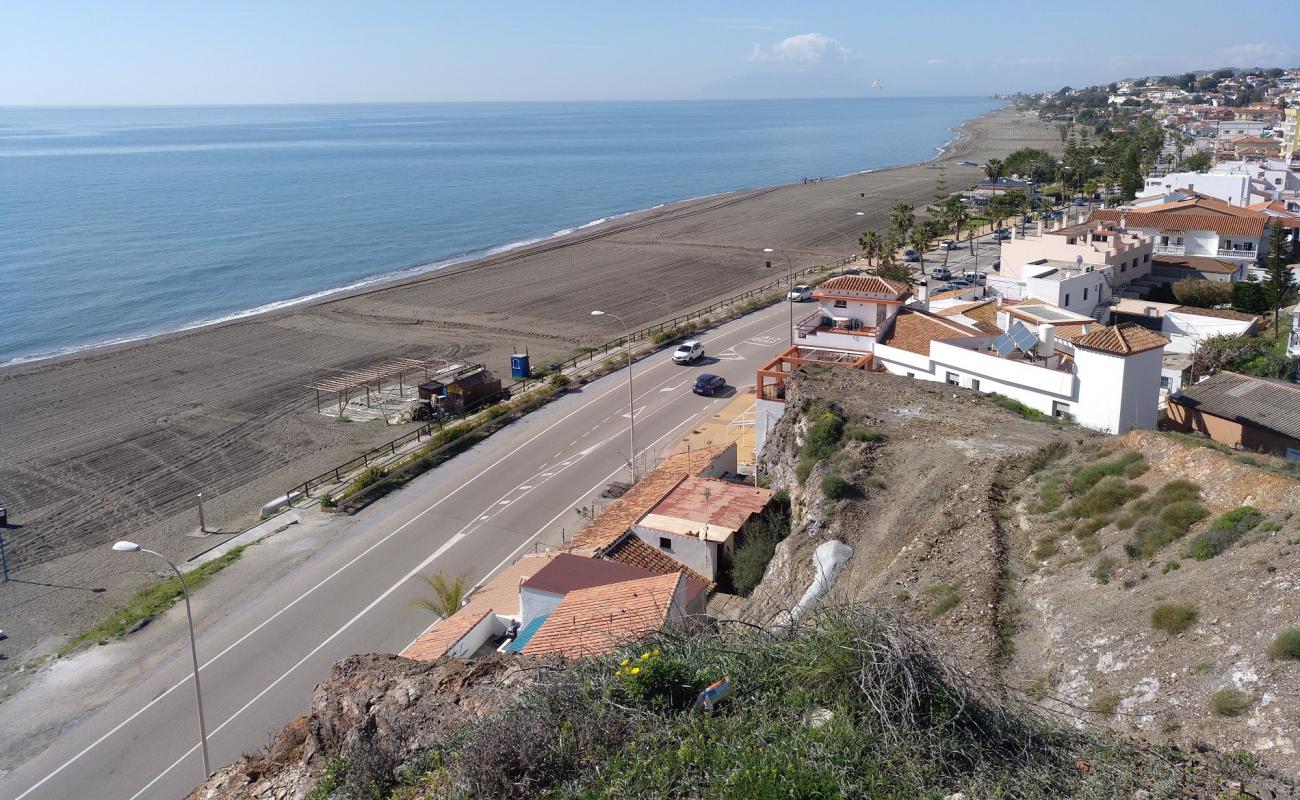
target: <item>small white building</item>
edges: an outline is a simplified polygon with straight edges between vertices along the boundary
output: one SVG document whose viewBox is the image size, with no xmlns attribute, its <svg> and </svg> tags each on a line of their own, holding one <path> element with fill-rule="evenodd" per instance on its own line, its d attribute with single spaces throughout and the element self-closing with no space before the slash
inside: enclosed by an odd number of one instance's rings
<svg viewBox="0 0 1300 800">
<path fill-rule="evenodd" d="M 1093 212 L 1091 219 L 1099 222 L 1117 223 L 1122 227 L 1142 232 L 1155 240 L 1153 251 L 1156 255 L 1208 257 L 1237 262 L 1254 262 L 1267 253 L 1267 229 L 1273 217 L 1262 211 L 1232 205 L 1223 200 L 1198 194 L 1189 199 L 1134 208 L 1102 209 Z"/>
<path fill-rule="evenodd" d="M 811 297 L 817 305 L 814 311 L 795 323 L 795 334 L 799 343 L 811 347 L 869 353 L 879 331 L 907 300 L 910 295 L 909 287 L 904 284 L 869 275 L 851 275 L 832 278 L 817 286 Z"/>
</svg>

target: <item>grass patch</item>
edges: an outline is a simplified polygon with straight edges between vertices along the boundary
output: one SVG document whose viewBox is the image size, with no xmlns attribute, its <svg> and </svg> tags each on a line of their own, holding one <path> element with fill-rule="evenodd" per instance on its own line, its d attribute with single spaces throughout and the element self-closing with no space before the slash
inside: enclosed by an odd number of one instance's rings
<svg viewBox="0 0 1300 800">
<path fill-rule="evenodd" d="M 1270 648 L 1270 654 L 1272 658 L 1282 660 L 1295 660 L 1300 661 L 1300 628 L 1290 628 L 1280 633 L 1274 640 Z"/>
<path fill-rule="evenodd" d="M 1132 558 L 1149 558 L 1165 546 L 1185 536 L 1193 525 L 1208 516 L 1209 512 L 1201 503 L 1191 500 L 1184 500 L 1164 506 L 1156 516 L 1143 517 L 1132 527 L 1132 538 L 1125 545 L 1125 551 Z"/>
<path fill-rule="evenodd" d="M 668 631 L 619 652 L 546 671 L 497 713 L 478 719 L 413 756 L 398 737 L 362 737 L 355 751 L 319 754 L 345 763 L 328 768 L 314 800 L 431 797 L 459 800 L 470 798 L 743 798 L 750 800 L 847 797 L 880 800 L 945 797 L 960 791 L 965 797 L 1070 798 L 1130 797 L 1137 788 L 1159 787 L 1162 797 L 1253 777 L 1256 768 L 1248 762 L 1207 753 L 1194 771 L 1177 751 L 1071 727 L 1024 711 L 981 688 L 938 656 L 906 628 L 857 606 L 828 608 L 806 617 L 788 635 L 769 636 L 742 626 L 717 626 L 693 633 Z M 710 714 L 687 711 L 698 691 L 721 676 L 728 676 L 734 693 Z M 630 674 L 620 663 L 624 657 L 636 662 L 638 673 Z"/>
<path fill-rule="evenodd" d="M 1239 716 L 1247 710 L 1253 702 L 1250 696 L 1236 689 L 1226 688 L 1215 692 L 1211 697 L 1211 709 L 1215 715 L 1223 717 L 1234 717 Z"/>
<path fill-rule="evenodd" d="M 1117 693 L 1107 693 L 1094 698 L 1090 704 L 1088 710 L 1092 713 L 1108 718 L 1113 717 L 1118 709 L 1119 704 L 1123 697 Z"/>
<path fill-rule="evenodd" d="M 1038 540 L 1032 554 L 1037 560 L 1042 561 L 1047 559 L 1055 555 L 1059 552 L 1059 544 L 1057 535 L 1047 535 Z"/>
<path fill-rule="evenodd" d="M 853 441 L 872 443 L 881 443 L 887 441 L 887 435 L 882 432 L 871 429 L 861 425 L 850 425 L 845 428 L 845 436 Z"/>
<path fill-rule="evenodd" d="M 1172 636 L 1184 632 L 1192 627 L 1199 617 L 1199 612 L 1193 604 L 1163 603 L 1155 607 L 1152 611 L 1150 621 L 1153 627 Z"/>
<path fill-rule="evenodd" d="M 843 477 L 835 473 L 830 473 L 821 480 L 821 490 L 825 498 L 833 501 L 850 497 L 854 492 L 854 485 Z"/>
<path fill-rule="evenodd" d="M 1038 500 L 1033 509 L 1033 513 L 1044 514 L 1059 509 L 1063 502 L 1062 483 L 1065 474 L 1060 471 L 1054 471 L 1043 478 L 1039 485 Z"/>
<path fill-rule="evenodd" d="M 1082 465 L 1074 470 L 1070 479 L 1070 490 L 1073 495 L 1078 496 L 1085 494 L 1105 478 L 1125 476 L 1132 472 L 1137 472 L 1129 477 L 1135 477 L 1145 472 L 1146 466 L 1144 457 L 1136 451 L 1126 451 L 1114 458 Z"/>
<path fill-rule="evenodd" d="M 991 393 L 984 396 L 994 405 L 1014 413 L 1027 420 L 1041 420 L 1052 419 L 1043 413 L 1007 396 L 996 393 Z"/>
<path fill-rule="evenodd" d="M 1180 569 L 1181 565 L 1179 561 L 1175 560 L 1171 560 L 1164 564 L 1161 571 L 1164 574 Z"/>
<path fill-rule="evenodd" d="M 1108 556 L 1102 556 L 1097 562 L 1091 574 L 1099 585 L 1107 585 L 1119 562 L 1115 558 Z"/>
<path fill-rule="evenodd" d="M 1188 557 L 1203 561 L 1214 557 L 1224 552 L 1263 521 L 1265 516 L 1256 508 L 1249 506 L 1242 506 L 1220 516 L 1212 523 L 1209 529 L 1196 537 L 1189 546 L 1187 552 Z"/>
<path fill-rule="evenodd" d="M 931 603 L 927 611 L 927 616 L 931 619 L 936 619 L 959 604 L 961 600 L 959 591 L 961 583 L 939 583 L 924 589 L 926 595 L 931 598 Z"/>
<path fill-rule="evenodd" d="M 1109 521 L 1109 515 L 1116 509 L 1145 492 L 1145 488 L 1139 485 L 1128 483 L 1124 478 L 1116 476 L 1106 476 L 1091 484 L 1082 496 L 1077 496 L 1058 513 L 1063 519 L 1087 519 L 1097 517 L 1105 517 Z M 1071 486 L 1073 491 L 1076 484 L 1072 481 Z"/>
<path fill-rule="evenodd" d="M 87 642 L 103 643 L 122 636 L 139 623 L 157 617 L 183 598 L 184 594 L 179 578 L 171 577 L 143 589 L 124 605 L 98 624 L 74 638 L 61 648 L 61 654 L 68 652 Z M 240 545 L 215 559 L 204 563 L 185 574 L 186 582 L 191 593 L 206 584 L 219 572 L 240 558 L 248 545 Z"/>
</svg>

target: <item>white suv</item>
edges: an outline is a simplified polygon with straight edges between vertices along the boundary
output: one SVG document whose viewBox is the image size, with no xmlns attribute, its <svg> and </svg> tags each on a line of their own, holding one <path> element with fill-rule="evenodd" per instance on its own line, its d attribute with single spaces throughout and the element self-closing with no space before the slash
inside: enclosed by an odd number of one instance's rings
<svg viewBox="0 0 1300 800">
<path fill-rule="evenodd" d="M 804 302 L 810 300 L 812 295 L 813 289 L 810 285 L 796 285 L 787 293 L 787 299 L 796 302 Z"/>
<path fill-rule="evenodd" d="M 672 354 L 672 359 L 675 363 L 682 364 L 691 364 L 703 357 L 704 353 L 704 349 L 701 342 L 697 340 L 688 340 L 680 345 Z"/>
</svg>

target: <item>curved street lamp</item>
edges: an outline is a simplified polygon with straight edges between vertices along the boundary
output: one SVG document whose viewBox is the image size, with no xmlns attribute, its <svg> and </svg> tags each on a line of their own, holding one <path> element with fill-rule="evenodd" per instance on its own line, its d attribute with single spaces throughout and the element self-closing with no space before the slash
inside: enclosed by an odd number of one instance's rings
<svg viewBox="0 0 1300 800">
<path fill-rule="evenodd" d="M 211 775 L 205 722 L 200 684 L 199 668 L 189 591 L 184 577 L 176 565 L 160 553 L 142 547 L 134 542 L 126 541 L 118 541 L 111 547 L 115 552 L 132 553 L 141 552 L 155 556 L 167 564 L 179 579 L 183 590 L 190 638 L 194 685 L 196 693 L 200 739 L 204 776 L 205 780 Z"/>
<path fill-rule="evenodd" d="M 625 346 L 627 358 L 629 402 L 629 460 L 633 484 L 637 479 L 636 452 L 635 439 L 635 404 L 633 385 L 633 369 L 632 342 L 630 328 L 624 319 L 615 314 L 600 310 L 592 310 L 589 315 L 597 317 L 610 316 L 625 326 Z"/>
</svg>

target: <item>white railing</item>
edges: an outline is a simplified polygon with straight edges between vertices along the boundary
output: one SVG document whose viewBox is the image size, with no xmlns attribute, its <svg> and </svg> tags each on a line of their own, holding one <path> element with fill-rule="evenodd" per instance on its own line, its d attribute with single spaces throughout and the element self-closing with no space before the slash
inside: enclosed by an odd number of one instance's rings
<svg viewBox="0 0 1300 800">
<path fill-rule="evenodd" d="M 1257 253 L 1253 250 L 1244 250 L 1219 248 L 1217 251 L 1217 256 L 1223 258 L 1234 258 L 1255 260 Z"/>
<path fill-rule="evenodd" d="M 1153 248 L 1153 253 L 1159 255 L 1185 255 L 1185 245 L 1155 245 Z"/>
</svg>

